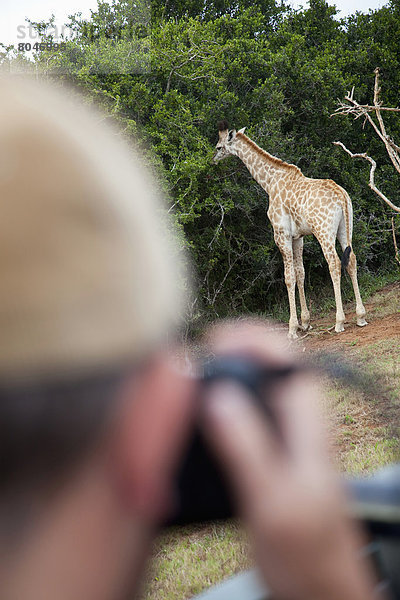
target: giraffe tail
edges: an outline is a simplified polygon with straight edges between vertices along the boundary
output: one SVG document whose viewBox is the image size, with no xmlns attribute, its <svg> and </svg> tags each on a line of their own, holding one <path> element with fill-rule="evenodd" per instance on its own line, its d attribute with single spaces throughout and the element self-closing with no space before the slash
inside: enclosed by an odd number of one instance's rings
<svg viewBox="0 0 400 600">
<path fill-rule="evenodd" d="M 348 245 L 344 251 L 342 256 L 341 263 L 343 272 L 344 270 L 347 266 L 348 266 L 352 249 L 350 245 Z"/>
<path fill-rule="evenodd" d="M 347 240 L 347 246 L 344 251 L 341 259 L 342 273 L 346 269 L 349 264 L 351 252 L 352 252 L 351 243 L 351 211 L 352 211 L 350 198 L 346 191 L 341 188 L 343 202 L 342 207 L 346 230 Z"/>
</svg>

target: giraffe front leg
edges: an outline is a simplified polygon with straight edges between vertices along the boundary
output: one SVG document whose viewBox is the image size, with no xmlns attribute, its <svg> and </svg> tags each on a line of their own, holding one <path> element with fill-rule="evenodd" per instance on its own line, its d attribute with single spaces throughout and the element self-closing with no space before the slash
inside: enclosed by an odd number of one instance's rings
<svg viewBox="0 0 400 600">
<path fill-rule="evenodd" d="M 285 281 L 287 289 L 289 302 L 290 312 L 289 324 L 288 339 L 293 339 L 293 340 L 298 338 L 297 331 L 299 327 L 296 308 L 295 297 L 295 281 L 294 268 L 293 271 L 293 277 L 291 273 L 289 277 L 286 276 L 286 266 L 285 268 Z"/>
<path fill-rule="evenodd" d="M 305 295 L 304 286 L 305 274 L 303 262 L 303 238 L 293 239 L 293 256 L 296 280 L 297 286 L 299 291 L 299 295 L 301 308 L 301 330 L 306 331 L 312 329 L 310 322 L 310 313 L 308 309 Z"/>
<path fill-rule="evenodd" d="M 281 252 L 284 264 L 284 274 L 288 295 L 290 311 L 289 326 L 288 339 L 298 339 L 297 331 L 299 327 L 297 316 L 295 297 L 295 290 L 296 280 L 293 257 L 292 240 L 291 238 L 280 236 L 275 236 L 275 240 Z"/>
</svg>

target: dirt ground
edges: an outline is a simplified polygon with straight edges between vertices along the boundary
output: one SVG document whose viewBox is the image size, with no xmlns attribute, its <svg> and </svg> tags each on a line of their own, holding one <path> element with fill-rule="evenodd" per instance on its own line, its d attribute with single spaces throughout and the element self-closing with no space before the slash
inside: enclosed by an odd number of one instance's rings
<svg viewBox="0 0 400 600">
<path fill-rule="evenodd" d="M 335 311 L 324 317 L 312 321 L 313 328 L 309 333 L 299 336 L 298 344 L 303 346 L 308 350 L 323 350 L 336 351 L 345 350 L 353 346 L 362 347 L 386 340 L 393 339 L 394 344 L 399 344 L 399 362 L 400 360 L 400 282 L 396 282 L 385 287 L 373 295 L 365 305 L 367 312 L 366 318 L 368 325 L 364 327 L 358 327 L 356 323 L 356 315 L 354 309 L 354 304 L 344 307 L 346 316 L 345 331 L 339 334 L 334 331 L 335 317 Z"/>
</svg>

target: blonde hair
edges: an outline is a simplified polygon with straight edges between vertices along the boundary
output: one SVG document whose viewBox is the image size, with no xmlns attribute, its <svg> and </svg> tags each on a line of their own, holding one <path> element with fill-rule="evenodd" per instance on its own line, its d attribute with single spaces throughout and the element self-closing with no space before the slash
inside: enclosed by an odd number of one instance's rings
<svg viewBox="0 0 400 600">
<path fill-rule="evenodd" d="M 181 265 L 177 258 L 159 192 L 146 169 L 115 128 L 108 124 L 98 112 L 70 99 L 71 90 L 17 78 L 2 77 L 0 84 L 0 379 L 58 377 L 78 371 L 98 370 L 139 358 L 155 347 L 179 320 L 184 298 L 178 282 Z"/>
</svg>

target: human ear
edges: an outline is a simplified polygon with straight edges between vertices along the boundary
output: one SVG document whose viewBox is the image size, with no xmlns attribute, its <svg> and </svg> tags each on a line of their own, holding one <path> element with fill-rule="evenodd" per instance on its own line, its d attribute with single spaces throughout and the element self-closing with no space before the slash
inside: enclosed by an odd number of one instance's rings
<svg viewBox="0 0 400 600">
<path fill-rule="evenodd" d="M 167 355 L 158 355 L 122 389 L 122 406 L 115 432 L 115 441 L 116 453 L 114 453 L 115 467 L 118 478 L 117 490 L 127 509 L 147 520 L 158 522 L 166 517 L 173 505 L 173 479 L 191 429 L 194 416 L 195 379 L 179 373 Z"/>
</svg>

